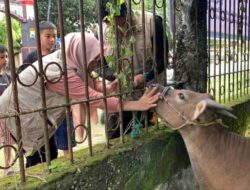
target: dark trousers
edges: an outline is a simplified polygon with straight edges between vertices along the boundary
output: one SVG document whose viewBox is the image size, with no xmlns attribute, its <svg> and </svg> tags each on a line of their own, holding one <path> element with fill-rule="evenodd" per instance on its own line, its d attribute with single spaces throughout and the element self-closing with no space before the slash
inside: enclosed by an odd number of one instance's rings
<svg viewBox="0 0 250 190">
<path fill-rule="evenodd" d="M 26 159 L 26 168 L 33 166 L 39 163 L 46 162 L 46 159 L 45 146 L 42 146 L 39 151 L 36 151 L 32 156 L 28 156 Z M 58 152 L 55 139 L 53 134 L 53 136 L 52 136 L 49 141 L 50 155 L 50 159 L 52 160 L 57 158 L 58 154 Z"/>
<path fill-rule="evenodd" d="M 117 112 L 118 113 L 113 113 L 109 115 L 109 116 L 108 125 L 109 123 L 108 138 L 111 139 L 116 138 L 120 136 L 120 130 L 119 113 Z M 123 131 L 125 134 L 130 133 L 132 129 L 133 115 L 131 111 L 125 111 L 122 113 L 123 117 Z M 143 115 L 143 112 L 137 112 L 136 115 L 137 119 L 136 120 L 141 122 L 144 128 L 145 123 L 145 119 Z M 148 119 L 149 121 L 151 119 L 153 115 L 152 112 L 148 111 L 147 113 Z M 149 123 L 150 125 L 150 122 Z"/>
</svg>

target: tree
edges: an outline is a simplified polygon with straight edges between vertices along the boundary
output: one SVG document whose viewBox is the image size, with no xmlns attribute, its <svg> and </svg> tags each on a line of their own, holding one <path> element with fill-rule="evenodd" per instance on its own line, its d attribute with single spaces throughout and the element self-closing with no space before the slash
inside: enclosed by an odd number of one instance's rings
<svg viewBox="0 0 250 190">
<path fill-rule="evenodd" d="M 185 1 L 185 6 L 178 6 L 178 11 L 176 11 L 176 18 L 175 22 L 176 28 L 176 42 L 175 63 L 175 80 L 184 82 L 184 87 L 182 88 L 190 89 L 201 92 L 206 92 L 207 86 L 207 78 L 208 80 L 207 71 L 207 60 L 208 62 L 207 55 L 207 0 L 201 0 L 197 1 L 195 0 Z M 177 1 L 178 4 L 182 1 Z M 216 89 L 216 86 L 213 88 Z"/>
<path fill-rule="evenodd" d="M 21 27 L 19 21 L 16 20 L 12 18 L 11 20 L 12 26 L 12 34 L 14 50 L 15 52 L 19 52 L 20 51 L 21 43 L 22 34 L 21 31 Z M 4 44 L 7 48 L 8 47 L 7 30 L 6 18 L 4 16 L 2 20 L 0 20 L 0 44 Z"/>
<path fill-rule="evenodd" d="M 70 0 L 64 0 L 66 1 L 62 1 L 62 5 L 64 21 L 64 30 L 65 34 L 72 32 L 74 32 L 79 31 L 80 27 L 79 4 L 79 0 L 74 0 L 68 1 Z M 84 6 L 85 24 L 88 25 L 91 23 L 95 23 L 97 18 L 95 10 L 96 1 L 94 0 L 84 0 Z M 48 2 L 48 0 L 40 0 L 39 2 L 38 0 L 39 15 L 39 19 L 42 20 L 46 20 L 47 18 Z M 53 0 L 51 0 L 51 2 L 50 21 L 54 23 L 58 26 L 59 26 L 58 17 L 57 1 Z"/>
</svg>

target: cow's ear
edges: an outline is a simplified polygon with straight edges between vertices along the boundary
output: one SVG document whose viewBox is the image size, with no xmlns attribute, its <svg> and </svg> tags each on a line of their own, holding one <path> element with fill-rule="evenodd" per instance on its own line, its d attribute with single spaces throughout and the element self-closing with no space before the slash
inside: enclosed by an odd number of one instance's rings
<svg viewBox="0 0 250 190">
<path fill-rule="evenodd" d="M 214 112 L 216 112 L 218 114 L 223 115 L 229 117 L 233 119 L 237 119 L 238 118 L 231 113 L 232 112 L 232 108 L 224 106 L 224 105 L 219 104 L 216 102 L 210 99 L 206 99 L 205 102 L 206 100 L 207 107 L 214 110 Z"/>
<path fill-rule="evenodd" d="M 223 115 L 234 119 L 238 119 L 233 114 L 228 111 L 232 110 L 232 109 L 219 104 L 216 102 L 210 99 L 207 99 L 200 101 L 196 106 L 192 119 L 193 121 L 198 119 L 203 122 L 205 122 L 213 120 L 217 117 L 218 117 L 218 114 Z"/>
<path fill-rule="evenodd" d="M 193 121 L 196 120 L 203 114 L 207 107 L 207 105 L 206 101 L 203 100 L 199 102 L 196 106 L 193 117 L 192 118 Z"/>
</svg>

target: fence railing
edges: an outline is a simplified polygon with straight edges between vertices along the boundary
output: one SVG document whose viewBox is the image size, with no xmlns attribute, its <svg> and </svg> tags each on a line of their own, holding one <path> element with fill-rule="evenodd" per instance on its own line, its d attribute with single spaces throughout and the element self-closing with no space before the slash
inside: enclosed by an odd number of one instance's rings
<svg viewBox="0 0 250 190">
<path fill-rule="evenodd" d="M 208 3 L 207 19 L 208 37 L 208 74 L 208 92 L 215 96 L 219 102 L 229 102 L 249 94 L 249 44 L 249 14 L 250 6 L 249 1 L 242 0 L 235 0 L 225 1 L 227 0 L 215 1 L 209 0 Z"/>
<path fill-rule="evenodd" d="M 123 119 L 121 103 L 126 93 L 132 95 L 143 90 L 143 88 L 132 90 L 129 87 L 124 89 L 123 84 L 119 82 L 118 92 L 111 94 L 107 94 L 106 81 L 102 80 L 103 89 L 102 96 L 95 97 L 91 96 L 90 88 L 81 89 L 85 95 L 81 100 L 72 101 L 69 78 L 72 68 L 69 66 L 66 52 L 67 46 L 64 38 L 65 34 L 64 25 L 68 15 L 63 15 L 63 9 L 66 9 L 61 0 L 57 0 L 58 12 L 58 29 L 61 39 L 61 56 L 59 62 L 46 62 L 42 55 L 39 22 L 40 21 L 39 14 L 38 0 L 33 0 L 33 6 L 36 36 L 38 62 L 29 66 L 25 70 L 20 73 L 15 64 L 11 23 L 10 0 L 4 0 L 6 21 L 7 25 L 9 57 L 9 62 L 11 74 L 11 87 L 9 87 L 10 96 L 8 100 L 10 105 L 0 109 L 0 117 L 3 125 L 10 129 L 9 125 L 13 123 L 11 134 L 15 141 L 16 145 L 4 144 L 0 149 L 11 148 L 15 151 L 15 159 L 7 166 L 2 165 L 0 169 L 7 169 L 13 166 L 18 159 L 19 163 L 19 169 L 22 183 L 26 181 L 25 172 L 25 153 L 27 157 L 27 151 L 25 142 L 26 134 L 30 134 L 27 130 L 25 122 L 31 118 L 35 119 L 40 118 L 37 126 L 43 128 L 43 135 L 34 140 L 44 139 L 47 168 L 51 165 L 51 156 L 49 140 L 56 129 L 53 122 L 56 121 L 57 127 L 62 120 L 55 118 L 51 118 L 52 113 L 58 113 L 57 117 L 60 118 L 64 115 L 66 115 L 68 145 L 70 163 L 74 161 L 72 146 L 72 131 L 82 127 L 86 135 L 83 139 L 88 141 L 89 153 L 91 157 L 94 153 L 92 147 L 90 113 L 90 109 L 93 102 L 102 100 L 102 105 L 101 107 L 104 111 L 105 123 L 106 145 L 108 149 L 110 145 L 108 133 L 111 130 L 108 123 L 109 117 L 108 99 L 112 97 L 118 97 L 120 106 L 119 119 L 117 123 L 117 128 L 120 128 L 120 134 L 121 142 L 124 143 L 124 132 Z M 119 64 L 115 72 L 117 77 L 123 71 L 121 65 L 126 65 L 132 69 L 129 73 L 130 77 L 127 82 L 133 85 L 133 77 L 138 74 L 146 73 L 146 65 L 149 57 L 147 55 L 149 47 L 152 55 L 150 58 L 151 68 L 155 76 L 154 81 L 158 81 L 157 61 L 158 57 L 157 50 L 156 31 L 155 30 L 156 11 L 160 10 L 162 18 L 160 21 L 162 28 L 160 32 L 166 33 L 167 18 L 166 1 L 157 2 L 146 1 L 142 0 L 138 2 L 134 1 L 128 1 L 126 5 L 127 7 L 126 25 L 128 33 L 126 33 L 126 39 L 137 38 L 137 32 L 134 28 L 137 22 L 141 23 L 140 30 L 142 46 L 137 45 L 136 41 L 127 45 L 125 50 L 132 52 L 130 56 L 121 59 L 122 49 L 120 41 L 121 35 L 121 30 L 116 24 L 113 36 L 117 45 L 113 52 L 116 56 L 114 62 Z M 97 5 L 98 13 L 96 19 L 99 27 L 98 38 L 100 42 L 98 49 L 100 56 L 99 74 L 105 77 L 106 67 L 104 40 L 108 36 L 104 36 L 102 16 L 102 1 L 98 0 Z M 84 7 L 84 1 L 79 0 L 78 4 L 79 8 L 79 12 L 81 43 L 80 43 L 82 59 L 81 62 L 86 63 L 89 56 L 87 53 L 89 44 L 86 41 L 86 31 Z M 70 129 L 71 105 L 82 104 L 86 110 L 86 123 L 79 123 L 74 129 Z M 61 100 L 59 104 L 55 104 L 49 99 L 50 93 L 47 86 L 48 83 L 56 83 L 64 80 L 62 93 L 64 97 L 57 96 Z M 162 47 L 164 74 L 163 78 L 166 84 L 166 79 L 165 72 L 168 60 L 168 48 L 167 39 L 163 37 Z M 88 87 L 93 80 L 86 64 L 82 68 L 82 84 Z M 35 100 L 28 98 L 36 88 L 37 100 L 41 102 L 38 107 L 36 103 L 33 107 L 25 107 L 25 101 L 21 98 L 27 93 L 26 102 Z M 132 50 L 139 47 L 142 51 L 140 53 L 142 62 L 140 72 L 134 70 L 134 64 L 136 53 Z M 51 77 L 49 73 L 52 67 L 57 70 L 56 79 Z M 149 25 L 145 9 L 151 10 L 152 14 Z M 32 73 L 32 79 L 28 80 L 21 76 L 28 72 Z M 134 21 L 136 14 L 140 14 L 140 20 Z M 149 41 L 145 37 L 149 35 L 148 31 L 152 32 Z M 149 125 L 147 119 L 145 119 L 145 128 Z M 40 145 L 38 145 L 34 150 L 39 149 Z M 2 98 L 0 101 L 7 101 Z M 150 25 L 150 29 L 145 27 Z M 147 113 L 143 115 L 147 118 Z M 149 46 L 145 43 L 152 44 Z M 135 126 L 132 123 L 131 127 Z"/>
<path fill-rule="evenodd" d="M 40 116 L 39 125 L 43 127 L 43 134 L 40 138 L 44 138 L 47 168 L 51 165 L 49 143 L 49 139 L 56 129 L 53 123 L 54 119 L 57 127 L 62 120 L 62 115 L 66 115 L 69 160 L 73 164 L 74 160 L 72 132 L 78 128 L 82 128 L 85 133 L 82 143 L 87 139 L 90 157 L 94 154 L 92 147 L 91 124 L 90 118 L 91 106 L 97 101 L 102 101 L 101 107 L 104 111 L 106 148 L 110 147 L 109 131 L 111 131 L 108 120 L 110 120 L 108 98 L 117 97 L 120 105 L 116 128 L 119 128 L 120 143 L 124 143 L 124 133 L 128 130 L 123 127 L 124 122 L 122 103 L 125 93 L 132 97 L 144 89 L 134 89 L 134 77 L 138 74 L 144 74 L 148 72 L 147 68 L 149 61 L 155 78 L 150 81 L 168 83 L 166 75 L 169 71 L 167 68 L 169 59 L 172 58 L 174 69 L 178 61 L 176 55 L 178 50 L 177 45 L 179 37 L 176 33 L 176 11 L 179 11 L 179 6 L 184 6 L 177 0 L 157 0 L 152 1 L 141 0 L 137 1 L 133 0 L 127 1 L 127 7 L 125 23 L 125 29 L 117 26 L 118 19 L 114 20 L 114 30 L 111 34 L 113 42 L 113 57 L 106 57 L 107 48 L 105 42 L 108 37 L 105 32 L 102 15 L 103 9 L 101 0 L 97 1 L 97 14 L 95 19 L 99 27 L 97 36 L 100 43 L 97 48 L 100 56 L 100 60 L 97 73 L 101 76 L 106 76 L 107 72 L 106 68 L 112 63 L 117 65 L 113 73 L 119 80 L 118 92 L 110 94 L 107 91 L 107 82 L 102 79 L 103 90 L 100 97 L 91 97 L 92 89 L 88 88 L 89 84 L 98 77 L 93 77 L 86 64 L 82 64 L 81 77 L 82 83 L 85 87 L 80 93 L 86 95 L 80 99 L 72 101 L 71 82 L 72 69 L 67 58 L 67 43 L 64 38 L 66 34 L 64 30 L 68 15 L 62 14 L 64 9 L 62 0 L 57 0 L 58 18 L 58 29 L 61 39 L 61 46 L 60 63 L 55 62 L 47 63 L 42 56 L 40 38 L 38 0 L 33 1 L 38 57 L 38 64 L 29 66 L 29 71 L 34 74 L 33 79 L 27 84 L 18 73 L 15 65 L 11 24 L 10 1 L 4 0 L 8 36 L 9 62 L 11 73 L 11 88 L 10 99 L 12 103 L 7 112 L 0 110 L 0 119 L 8 125 L 8 122 L 13 124 L 11 132 L 17 145 L 8 145 L 1 146 L 1 150 L 10 147 L 15 150 L 15 159 L 7 166 L 0 166 L 0 170 L 12 167 L 18 159 L 21 179 L 22 183 L 26 181 L 25 174 L 25 151 L 23 142 L 24 134 L 25 119 Z M 207 0 L 207 8 L 207 22 L 207 48 L 208 59 L 207 72 L 208 80 L 207 91 L 214 95 L 218 101 L 223 102 L 234 100 L 249 94 L 249 19 L 250 3 L 245 0 L 219 0 Z M 87 63 L 89 49 L 86 37 L 87 26 L 85 22 L 84 1 L 79 0 L 78 4 L 79 12 L 79 33 L 81 37 L 81 62 Z M 72 129 L 70 128 L 71 105 L 80 105 L 84 105 L 86 112 L 86 123 L 80 123 Z M 41 104 L 37 107 L 25 109 L 21 93 L 24 88 L 26 93 L 37 89 L 36 94 Z M 63 81 L 63 89 L 57 99 L 60 103 L 51 102 L 47 96 L 52 92 L 47 87 L 46 83 L 55 83 Z M 168 40 L 163 36 L 158 42 L 159 32 L 155 31 L 156 26 L 157 15 L 161 16 L 160 22 L 163 34 L 168 34 Z M 56 82 L 48 73 L 49 68 L 57 69 Z M 146 128 L 149 126 L 147 113 L 143 113 L 142 122 Z M 162 77 L 158 73 L 158 67 L 160 57 L 162 62 Z M 54 113 L 58 113 L 57 120 L 49 117 Z M 141 60 L 139 72 L 137 66 L 136 59 Z M 169 56 L 168 41 L 173 55 Z M 148 21 L 147 11 L 153 13 Z M 135 125 L 135 116 L 133 116 L 132 129 Z M 128 86 L 124 89 L 124 77 Z M 134 24 L 136 15 L 140 19 Z M 163 49 L 159 56 L 159 48 Z M 198 0 L 193 0 L 195 6 Z M 0 103 L 5 100 L 0 97 Z M 136 51 L 140 48 L 140 55 Z M 124 57 L 124 48 L 127 53 Z M 199 26 L 195 27 L 197 33 Z"/>
</svg>

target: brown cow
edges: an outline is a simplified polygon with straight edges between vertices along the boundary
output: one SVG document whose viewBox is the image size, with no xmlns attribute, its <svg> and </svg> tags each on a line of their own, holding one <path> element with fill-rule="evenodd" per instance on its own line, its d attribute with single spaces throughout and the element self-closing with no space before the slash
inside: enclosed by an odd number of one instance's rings
<svg viewBox="0 0 250 190">
<path fill-rule="evenodd" d="M 193 171 L 196 179 L 199 184 L 201 189 L 232 190 L 245 190 L 250 189 L 250 140 L 239 135 L 227 131 L 222 123 L 218 118 L 219 113 L 235 118 L 236 117 L 229 112 L 231 109 L 223 106 L 215 102 L 210 95 L 206 94 L 197 93 L 187 90 L 176 90 L 166 87 L 158 86 L 162 94 L 161 99 L 157 102 L 156 112 L 165 122 L 169 123 L 169 127 L 175 130 L 178 130 L 183 138 L 188 151 Z"/>
</svg>

